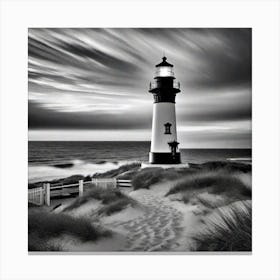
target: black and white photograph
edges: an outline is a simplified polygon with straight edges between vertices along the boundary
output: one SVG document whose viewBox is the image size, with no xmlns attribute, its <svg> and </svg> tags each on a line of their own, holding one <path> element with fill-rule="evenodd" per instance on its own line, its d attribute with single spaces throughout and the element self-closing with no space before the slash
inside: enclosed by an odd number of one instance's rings
<svg viewBox="0 0 280 280">
<path fill-rule="evenodd" d="M 247 28 L 29 28 L 28 33 L 28 248 L 29 252 L 154 252 L 252 252 L 252 204 L 251 161 L 252 133 L 251 129 L 252 99 L 251 70 L 252 30 Z"/>
<path fill-rule="evenodd" d="M 280 155 L 280 0 L 264 0 L 148 0 L 55 0 L 0 0 L 0 276 L 0 280 L 64 280 L 280 280 L 280 275 Z"/>
</svg>

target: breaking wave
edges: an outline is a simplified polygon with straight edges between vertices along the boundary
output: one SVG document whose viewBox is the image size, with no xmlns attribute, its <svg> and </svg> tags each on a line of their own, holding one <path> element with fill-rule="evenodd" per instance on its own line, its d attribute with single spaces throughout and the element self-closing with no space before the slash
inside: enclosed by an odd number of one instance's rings
<svg viewBox="0 0 280 280">
<path fill-rule="evenodd" d="M 227 158 L 227 160 L 232 161 L 250 161 L 253 159 L 250 157 L 237 157 L 239 158 L 235 157 L 237 158 Z"/>
<path fill-rule="evenodd" d="M 65 163 L 49 165 L 33 165 L 29 166 L 28 177 L 29 183 L 33 183 L 35 182 L 49 180 L 58 179 L 68 177 L 72 175 L 77 175 L 77 174 L 86 176 L 88 175 L 92 175 L 95 173 L 102 173 L 111 170 L 116 169 L 125 164 L 133 163 L 131 161 L 111 162 L 101 161 L 97 163 L 93 163 L 81 160 L 73 160 L 73 161 Z"/>
</svg>

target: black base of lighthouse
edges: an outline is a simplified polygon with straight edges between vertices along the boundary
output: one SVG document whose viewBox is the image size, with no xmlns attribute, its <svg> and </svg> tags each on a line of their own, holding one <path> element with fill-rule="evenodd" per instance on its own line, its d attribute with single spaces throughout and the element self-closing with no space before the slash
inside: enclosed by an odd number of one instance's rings
<svg viewBox="0 0 280 280">
<path fill-rule="evenodd" d="M 176 154 L 168 153 L 158 153 L 150 152 L 149 155 L 149 163 L 154 164 L 180 164 L 181 162 L 181 160 L 180 153 L 174 153 Z"/>
</svg>

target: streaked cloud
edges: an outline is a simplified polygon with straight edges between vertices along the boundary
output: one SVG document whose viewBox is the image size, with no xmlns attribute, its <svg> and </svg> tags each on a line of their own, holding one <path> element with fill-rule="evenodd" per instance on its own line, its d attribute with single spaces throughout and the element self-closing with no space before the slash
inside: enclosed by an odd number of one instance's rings
<svg viewBox="0 0 280 280">
<path fill-rule="evenodd" d="M 151 127 L 152 109 L 152 97 L 148 92 L 149 82 L 153 79 L 154 65 L 160 61 L 164 51 L 170 62 L 174 64 L 176 77 L 181 83 L 182 93 L 178 94 L 176 108 L 179 128 L 185 129 L 182 133 L 183 140 L 191 137 L 184 136 L 191 131 L 195 142 L 200 137 L 207 137 L 201 132 L 212 130 L 214 135 L 211 141 L 226 141 L 228 135 L 235 135 L 243 144 L 250 145 L 251 121 L 251 29 L 159 29 L 155 28 L 141 29 L 90 29 L 86 28 L 64 29 L 31 28 L 29 32 L 29 61 L 28 65 L 29 89 L 29 129 L 38 131 L 53 130 L 59 135 L 59 131 L 72 129 L 81 131 L 125 130 L 132 132 L 145 129 L 147 138 Z"/>
</svg>

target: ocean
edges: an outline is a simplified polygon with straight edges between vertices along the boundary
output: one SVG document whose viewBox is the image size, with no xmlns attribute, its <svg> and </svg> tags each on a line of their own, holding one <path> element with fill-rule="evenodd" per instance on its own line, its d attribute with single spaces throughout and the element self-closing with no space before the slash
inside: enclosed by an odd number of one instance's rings
<svg viewBox="0 0 280 280">
<path fill-rule="evenodd" d="M 141 161 L 148 161 L 148 155 L 150 147 L 150 142 L 88 142 L 44 141 L 29 141 L 28 146 L 29 183 L 44 180 L 51 180 L 66 177 L 77 174 L 88 175 L 98 172 L 103 172 L 117 168 L 124 164 Z M 208 161 L 225 160 L 244 161 L 251 162 L 251 149 L 180 149 L 182 162 L 201 163 Z"/>
</svg>

